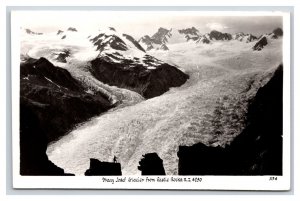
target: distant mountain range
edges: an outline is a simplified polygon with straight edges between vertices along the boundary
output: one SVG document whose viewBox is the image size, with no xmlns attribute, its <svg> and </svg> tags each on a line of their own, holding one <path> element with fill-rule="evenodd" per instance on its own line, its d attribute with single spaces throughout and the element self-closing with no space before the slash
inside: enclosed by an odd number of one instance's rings
<svg viewBox="0 0 300 201">
<path fill-rule="evenodd" d="M 215 41 L 228 41 L 235 40 L 248 43 L 259 40 L 262 36 L 258 37 L 249 33 L 245 33 L 241 32 L 234 34 L 227 33 L 223 33 L 219 31 L 213 30 L 210 32 L 205 34 L 201 34 L 199 30 L 194 27 L 190 28 L 182 29 L 168 29 L 160 27 L 158 31 L 151 36 L 146 35 L 139 39 L 138 43 L 139 42 L 144 49 L 148 51 L 151 50 L 169 50 L 168 44 L 176 43 L 181 42 L 192 42 L 196 43 L 209 44 Z M 282 36 L 282 28 L 277 28 L 272 32 L 268 34 L 264 34 L 271 39 L 276 39 Z"/>
</svg>

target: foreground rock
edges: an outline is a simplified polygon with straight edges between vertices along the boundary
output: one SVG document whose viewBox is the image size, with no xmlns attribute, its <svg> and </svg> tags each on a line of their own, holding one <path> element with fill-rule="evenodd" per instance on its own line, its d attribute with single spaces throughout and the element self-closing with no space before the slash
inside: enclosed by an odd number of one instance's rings
<svg viewBox="0 0 300 201">
<path fill-rule="evenodd" d="M 106 111 L 112 107 L 107 97 L 99 93 L 93 95 L 86 92 L 84 87 L 76 80 L 75 80 L 67 70 L 53 66 L 49 61 L 44 58 L 37 59 L 29 59 L 25 62 L 21 64 L 20 97 L 20 139 L 21 159 L 20 173 L 23 175 L 52 175 L 63 174 L 63 170 L 55 167 L 47 158 L 46 151 L 48 143 L 56 140 L 65 134 L 77 124 L 87 120 L 87 119 Z"/>
<path fill-rule="evenodd" d="M 91 158 L 90 161 L 90 168 L 85 172 L 85 176 L 120 176 L 122 175 L 121 168 L 121 164 L 119 163 L 102 162 L 96 159 Z"/>
<path fill-rule="evenodd" d="M 282 97 L 283 93 L 283 67 L 280 65 L 268 83 L 264 86 L 260 88 L 248 107 L 247 120 L 247 125 L 240 135 L 236 137 L 232 143 L 225 148 L 217 147 L 208 147 L 201 143 L 196 144 L 190 147 L 184 146 L 180 146 L 178 151 L 179 163 L 179 175 L 282 175 L 282 149 L 283 119 L 282 115 L 283 105 Z"/>
<path fill-rule="evenodd" d="M 143 156 L 143 157 L 139 163 L 138 170 L 142 171 L 141 172 L 141 175 L 166 175 L 163 164 L 163 160 L 156 154 L 158 153 L 148 153 L 144 155 Z"/>
<path fill-rule="evenodd" d="M 166 92 L 172 87 L 176 87 L 180 86 L 185 83 L 189 76 L 184 73 L 175 67 L 165 63 L 155 63 L 153 56 L 146 55 L 143 62 L 148 65 L 154 64 L 156 66 L 151 67 L 128 60 L 124 60 L 120 63 L 112 62 L 107 59 L 103 58 L 98 58 L 92 61 L 91 72 L 97 79 L 101 81 L 110 85 L 117 86 L 121 88 L 125 88 L 136 92 L 140 94 L 146 98 L 152 98 L 160 95 Z"/>
</svg>

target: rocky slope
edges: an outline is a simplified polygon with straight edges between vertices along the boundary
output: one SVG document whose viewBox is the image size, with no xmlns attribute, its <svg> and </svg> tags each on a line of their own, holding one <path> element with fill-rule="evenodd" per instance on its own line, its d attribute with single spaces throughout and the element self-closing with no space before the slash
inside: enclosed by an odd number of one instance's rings
<svg viewBox="0 0 300 201">
<path fill-rule="evenodd" d="M 52 141 L 56 140 L 77 124 L 86 120 L 91 117 L 106 111 L 113 106 L 104 95 L 99 93 L 94 95 L 87 93 L 82 85 L 70 75 L 68 71 L 62 68 L 56 67 L 45 58 L 35 59 L 30 58 L 19 66 L 21 70 L 20 85 L 20 120 L 21 124 L 20 131 L 21 165 L 20 171 L 22 175 L 43 174 L 41 175 L 62 174 L 63 170 L 54 167 L 51 162 L 47 160 L 46 151 L 47 145 Z"/>
<path fill-rule="evenodd" d="M 282 98 L 283 92 L 283 67 L 280 65 L 268 83 L 259 89 L 249 105 L 246 120 L 246 127 L 233 141 L 230 145 L 224 148 L 220 147 L 209 147 L 201 143 L 196 144 L 192 146 L 180 146 L 178 152 L 179 162 L 178 166 L 179 170 L 179 175 L 282 175 L 282 138 L 283 130 L 282 123 L 283 119 L 282 112 L 283 102 Z"/>
<path fill-rule="evenodd" d="M 166 92 L 172 87 L 176 87 L 180 86 L 185 83 L 189 76 L 185 74 L 177 68 L 166 63 L 160 63 L 154 58 L 146 54 L 142 63 L 138 63 L 130 60 L 125 60 L 118 63 L 113 62 L 108 59 L 104 58 L 97 58 L 91 62 L 91 73 L 99 80 L 105 83 L 127 89 L 135 91 L 140 94 L 146 98 L 152 98 L 160 95 Z"/>
</svg>

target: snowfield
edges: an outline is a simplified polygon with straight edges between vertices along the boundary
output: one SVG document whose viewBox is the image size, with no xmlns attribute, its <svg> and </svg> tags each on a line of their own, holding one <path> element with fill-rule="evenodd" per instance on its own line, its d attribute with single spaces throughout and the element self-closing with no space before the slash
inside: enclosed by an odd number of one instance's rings
<svg viewBox="0 0 300 201">
<path fill-rule="evenodd" d="M 142 99 L 138 94 L 122 89 L 105 85 L 94 78 L 86 71 L 81 62 L 74 58 L 69 67 L 65 67 L 78 79 L 84 82 L 94 90 L 105 90 L 116 101 L 121 100 L 130 102 L 122 107 L 115 108 L 102 115 L 82 124 L 58 141 L 49 145 L 47 151 L 49 159 L 67 172 L 82 176 L 89 167 L 89 158 L 96 158 L 102 161 L 113 161 L 114 155 L 122 165 L 122 175 L 139 175 L 140 173 L 137 168 L 139 162 L 143 154 L 156 151 L 163 161 L 167 175 L 177 175 L 178 161 L 177 153 L 179 145 L 190 145 L 200 142 L 212 146 L 224 146 L 232 141 L 241 131 L 244 127 L 244 117 L 249 99 L 254 96 L 259 87 L 263 86 L 271 77 L 275 69 L 282 61 L 282 39 L 272 40 L 262 51 L 252 51 L 255 42 L 246 43 L 237 41 L 221 42 L 215 42 L 211 44 L 197 44 L 187 43 L 169 44 L 170 51 L 151 51 L 147 54 L 177 66 L 191 77 L 182 87 L 174 88 L 161 96 L 146 100 Z M 34 49 L 30 54 L 34 55 Z"/>
</svg>

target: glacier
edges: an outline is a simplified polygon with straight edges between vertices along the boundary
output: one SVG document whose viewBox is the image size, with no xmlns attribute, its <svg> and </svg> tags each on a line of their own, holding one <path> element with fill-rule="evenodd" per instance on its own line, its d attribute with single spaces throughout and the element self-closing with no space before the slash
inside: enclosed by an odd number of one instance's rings
<svg viewBox="0 0 300 201">
<path fill-rule="evenodd" d="M 59 140 L 48 145 L 47 154 L 50 160 L 67 172 L 82 176 L 89 165 L 89 159 L 94 158 L 104 161 L 113 161 L 113 156 L 117 157 L 122 166 L 122 175 L 141 175 L 136 166 L 144 153 L 157 152 L 160 158 L 162 158 L 167 175 L 176 175 L 178 171 L 178 162 L 177 153 L 179 145 L 190 145 L 200 142 L 210 146 L 224 146 L 229 143 L 240 133 L 244 126 L 243 114 L 245 113 L 249 99 L 254 96 L 259 87 L 267 83 L 276 68 L 282 61 L 282 40 L 272 40 L 270 44 L 260 52 L 251 51 L 254 42 L 244 43 L 237 41 L 216 42 L 212 44 L 204 44 L 178 43 L 169 45 L 170 51 L 150 51 L 148 54 L 179 67 L 185 72 L 190 75 L 190 79 L 180 87 L 171 89 L 161 96 L 145 100 L 139 95 L 131 91 L 103 84 L 91 76 L 85 69 L 78 67 L 87 65 L 74 60 L 68 68 L 72 75 L 90 86 L 92 91 L 105 90 L 112 100 L 117 101 L 122 100 L 123 103 L 105 113 L 79 125 Z M 221 135 L 213 135 L 212 130 L 214 117 L 216 109 L 220 110 L 220 120 L 222 124 Z"/>
</svg>

